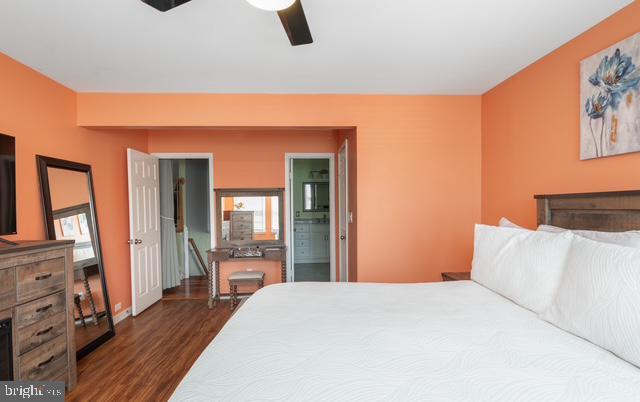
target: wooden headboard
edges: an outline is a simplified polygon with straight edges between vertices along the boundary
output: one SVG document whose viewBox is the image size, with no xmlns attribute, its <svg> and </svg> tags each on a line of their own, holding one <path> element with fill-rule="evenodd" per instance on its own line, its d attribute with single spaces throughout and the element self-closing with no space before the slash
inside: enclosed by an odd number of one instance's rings
<svg viewBox="0 0 640 402">
<path fill-rule="evenodd" d="M 536 195 L 537 205 L 537 217 L 538 225 L 543 224 L 561 227 L 568 229 L 596 230 L 598 231 L 615 232 L 633 230 L 640 230 L 640 191 L 625 191 L 621 192 L 612 192 L 548 195 Z"/>
</svg>

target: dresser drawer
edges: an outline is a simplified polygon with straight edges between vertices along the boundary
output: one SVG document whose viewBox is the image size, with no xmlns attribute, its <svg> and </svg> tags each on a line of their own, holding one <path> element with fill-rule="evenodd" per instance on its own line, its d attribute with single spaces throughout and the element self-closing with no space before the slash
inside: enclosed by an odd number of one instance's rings
<svg viewBox="0 0 640 402">
<path fill-rule="evenodd" d="M 244 229 L 241 229 L 237 230 L 233 230 L 232 233 L 233 238 L 244 237 L 251 239 L 253 235 L 253 234 L 250 230 Z"/>
<path fill-rule="evenodd" d="M 64 272 L 65 266 L 65 262 L 64 258 L 57 258 L 19 266 L 16 267 L 17 283 L 17 297 L 19 302 L 37 297 L 63 289 L 65 285 L 65 276 Z"/>
<path fill-rule="evenodd" d="M 309 239 L 310 237 L 310 236 L 309 232 L 296 232 L 295 234 L 295 238 L 296 240 Z"/>
<path fill-rule="evenodd" d="M 52 380 L 57 379 L 64 375 L 67 368 L 66 339 L 66 335 L 62 335 L 42 345 L 19 357 L 19 380 L 29 380 L 33 381 Z"/>
<path fill-rule="evenodd" d="M 15 280 L 15 270 L 12 266 L 12 268 L 4 269 L 0 270 L 0 310 L 4 309 L 5 307 L 9 307 L 15 304 L 16 299 Z"/>
<path fill-rule="evenodd" d="M 296 239 L 295 242 L 295 247 L 309 247 L 310 243 L 309 244 L 309 240 L 303 239 L 299 239 L 301 240 Z"/>
<path fill-rule="evenodd" d="M 234 222 L 232 226 L 232 231 L 235 232 L 240 231 L 244 231 L 251 232 L 252 230 L 252 225 L 251 223 L 241 222 Z"/>
<path fill-rule="evenodd" d="M 59 292 L 59 293 L 16 307 L 16 327 L 20 329 L 26 327 L 39 321 L 44 320 L 66 311 L 65 306 L 65 292 Z"/>
<path fill-rule="evenodd" d="M 299 224 L 295 225 L 294 229 L 296 233 L 305 233 L 309 232 L 309 225 L 297 225 Z"/>
<path fill-rule="evenodd" d="M 18 354 L 23 354 L 30 351 L 39 346 L 57 337 L 66 333 L 66 316 L 63 312 L 59 314 L 26 327 L 18 330 Z"/>
<path fill-rule="evenodd" d="M 248 222 L 252 222 L 253 218 L 253 213 L 249 212 L 240 213 L 236 212 L 232 214 L 232 222 L 235 223 L 239 222 L 243 222 L 247 223 Z"/>
</svg>

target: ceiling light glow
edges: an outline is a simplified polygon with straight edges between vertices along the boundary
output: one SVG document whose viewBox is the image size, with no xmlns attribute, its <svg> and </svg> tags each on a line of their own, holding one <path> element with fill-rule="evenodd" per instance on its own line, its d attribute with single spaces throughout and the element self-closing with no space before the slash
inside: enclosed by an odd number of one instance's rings
<svg viewBox="0 0 640 402">
<path fill-rule="evenodd" d="M 296 0 L 247 0 L 248 3 L 257 8 L 268 11 L 279 11 L 290 7 Z"/>
</svg>

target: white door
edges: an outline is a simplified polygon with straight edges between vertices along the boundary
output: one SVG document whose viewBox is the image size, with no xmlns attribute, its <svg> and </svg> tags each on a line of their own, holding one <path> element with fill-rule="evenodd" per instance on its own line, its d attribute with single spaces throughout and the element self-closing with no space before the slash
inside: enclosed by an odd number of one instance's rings
<svg viewBox="0 0 640 402">
<path fill-rule="evenodd" d="M 348 147 L 348 143 L 346 139 L 344 143 L 340 148 L 338 154 L 338 179 L 339 183 L 338 187 L 339 195 L 339 257 L 339 262 L 340 282 L 348 282 L 348 227 L 349 221 L 348 190 L 348 159 L 347 155 Z"/>
<path fill-rule="evenodd" d="M 160 216 L 159 205 L 159 158 L 128 148 L 129 211 L 130 232 L 131 279 L 132 283 L 132 314 L 136 316 L 160 299 L 162 295 L 161 248 Z"/>
</svg>

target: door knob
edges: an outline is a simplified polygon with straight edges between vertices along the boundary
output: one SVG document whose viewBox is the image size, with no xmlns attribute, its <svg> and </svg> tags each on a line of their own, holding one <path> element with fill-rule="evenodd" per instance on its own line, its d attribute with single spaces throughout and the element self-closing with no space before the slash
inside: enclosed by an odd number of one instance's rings
<svg viewBox="0 0 640 402">
<path fill-rule="evenodd" d="M 140 239 L 135 239 L 134 245 L 135 244 L 142 244 L 142 240 Z"/>
<path fill-rule="evenodd" d="M 345 240 L 346 238 L 346 236 L 344 235 L 340 235 L 340 240 Z"/>
<path fill-rule="evenodd" d="M 140 239 L 130 239 L 126 242 L 130 245 L 137 245 L 142 243 L 142 240 Z"/>
</svg>

